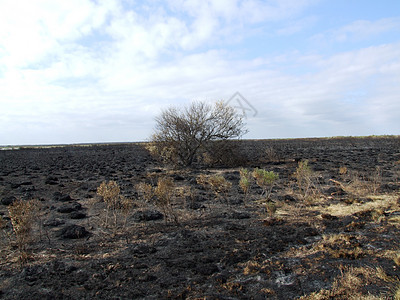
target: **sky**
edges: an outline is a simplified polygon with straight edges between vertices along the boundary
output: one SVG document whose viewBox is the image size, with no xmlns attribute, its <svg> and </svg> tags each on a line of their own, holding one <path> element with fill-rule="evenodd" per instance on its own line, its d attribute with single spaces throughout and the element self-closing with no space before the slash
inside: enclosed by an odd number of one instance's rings
<svg viewBox="0 0 400 300">
<path fill-rule="evenodd" d="M 144 141 L 149 139 L 155 127 L 155 117 L 170 106 L 182 107 L 194 101 L 212 102 L 223 100 L 236 107 L 243 106 L 247 107 L 245 119 L 249 132 L 242 138 L 256 139 L 400 134 L 400 0 L 184 0 L 146 1 L 124 0 L 0 0 L 0 145 L 22 145 Z M 238 114 L 244 111 L 237 107 Z"/>
</svg>

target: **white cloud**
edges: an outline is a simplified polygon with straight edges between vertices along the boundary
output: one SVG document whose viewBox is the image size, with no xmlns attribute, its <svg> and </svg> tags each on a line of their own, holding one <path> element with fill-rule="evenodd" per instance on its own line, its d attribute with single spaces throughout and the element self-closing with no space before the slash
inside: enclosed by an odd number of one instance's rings
<svg viewBox="0 0 400 300">
<path fill-rule="evenodd" d="M 88 0 L 55 1 L 45 0 L 17 2 L 8 0 L 0 2 L 0 45 L 2 49 L 2 57 L 0 57 L 0 63 L 10 68 L 19 67 L 29 67 L 30 64 L 36 63 L 48 58 L 48 55 L 57 55 L 62 56 L 64 53 L 64 46 L 90 33 L 104 24 L 109 13 L 115 9 L 116 4 L 112 1 L 103 1 L 98 5 Z"/>
<path fill-rule="evenodd" d="M 303 31 L 303 30 L 312 26 L 316 23 L 317 19 L 316 17 L 308 17 L 304 18 L 298 19 L 288 22 L 284 27 L 277 30 L 277 34 L 280 35 L 290 35 Z"/>
<path fill-rule="evenodd" d="M 240 91 L 258 111 L 257 118 L 249 120 L 251 138 L 345 134 L 349 127 L 363 134 L 369 134 L 368 130 L 400 129 L 395 123 L 399 105 L 395 95 L 399 95 L 400 63 L 399 43 L 375 46 L 334 54 L 291 52 L 284 50 L 278 55 L 241 58 L 240 53 L 248 46 L 240 44 L 240 39 L 248 34 L 257 34 L 257 27 L 267 28 L 273 23 L 282 29 L 277 34 L 295 34 L 298 27 L 306 28 L 315 21 L 314 17 L 301 16 L 301 11 L 316 1 L 205 1 L 150 1 L 141 6 L 131 6 L 119 1 L 59 1 L 28 1 L 23 11 L 12 1 L 0 2 L 0 101 L 3 112 L 0 116 L 0 144 L 30 143 L 37 137 L 36 143 L 88 142 L 144 139 L 150 134 L 153 118 L 161 108 L 173 104 L 182 104 L 194 99 L 216 100 L 223 98 L 227 100 L 234 92 Z M 373 25 L 353 24 L 340 29 L 347 34 L 358 34 Z M 382 20 L 376 32 L 395 30 L 392 22 Z M 229 50 L 230 45 L 238 46 L 239 50 Z M 329 32 L 331 37 L 341 30 Z"/>
<path fill-rule="evenodd" d="M 340 28 L 328 31 L 314 36 L 313 40 L 320 42 L 326 41 L 343 43 L 348 42 L 356 42 L 372 38 L 386 33 L 395 32 L 400 33 L 400 19 L 398 16 L 393 18 L 387 18 L 379 19 L 374 21 L 366 20 L 357 20 Z"/>
</svg>

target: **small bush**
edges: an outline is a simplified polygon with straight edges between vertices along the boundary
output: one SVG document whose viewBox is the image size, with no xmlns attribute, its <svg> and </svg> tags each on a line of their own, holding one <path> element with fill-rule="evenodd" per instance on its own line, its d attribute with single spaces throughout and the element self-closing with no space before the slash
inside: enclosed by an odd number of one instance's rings
<svg viewBox="0 0 400 300">
<path fill-rule="evenodd" d="M 307 194 L 312 185 L 312 171 L 309 165 L 307 160 L 305 160 L 299 162 L 295 174 L 297 180 L 297 184 L 299 188 L 303 191 L 304 194 Z"/>
<path fill-rule="evenodd" d="M 118 222 L 120 213 L 124 216 L 124 228 L 126 224 L 127 217 L 130 211 L 133 206 L 132 200 L 126 198 L 120 195 L 120 188 L 118 184 L 114 181 L 105 182 L 104 180 L 97 189 L 97 194 L 102 197 L 106 205 L 106 211 L 104 225 L 108 226 L 109 215 L 112 214 L 113 222 L 112 226 L 115 232 L 118 226 Z"/>
<path fill-rule="evenodd" d="M 274 148 L 275 147 L 270 146 L 265 149 L 265 154 L 267 161 L 278 161 L 280 160 L 279 156 L 277 152 Z"/>
<path fill-rule="evenodd" d="M 137 191 L 142 195 L 143 199 L 147 202 L 151 202 L 154 196 L 154 193 L 153 188 L 150 184 L 146 183 L 140 183 L 136 185 L 136 187 Z"/>
<path fill-rule="evenodd" d="M 308 160 L 304 160 L 299 162 L 294 175 L 295 175 L 297 182 L 298 187 L 302 196 L 305 200 L 309 201 L 314 198 L 319 194 L 318 190 L 316 186 L 316 176 L 314 172 L 311 168 L 308 163 Z"/>
<path fill-rule="evenodd" d="M 176 211 L 173 206 L 172 200 L 177 194 L 175 185 L 173 181 L 170 177 L 162 177 L 157 179 L 157 185 L 154 187 L 147 183 L 140 183 L 136 185 L 136 189 L 141 195 L 144 200 L 148 203 L 152 203 L 158 207 L 162 210 L 165 217 L 165 221 L 167 224 L 168 218 L 173 220 L 177 224 L 179 224 L 179 220 L 178 215 Z"/>
<path fill-rule="evenodd" d="M 251 186 L 252 175 L 249 171 L 248 169 L 241 168 L 239 172 L 240 172 L 240 178 L 239 185 L 242 190 L 244 193 L 244 204 L 246 205 Z"/>
<path fill-rule="evenodd" d="M 373 194 L 377 194 L 382 184 L 382 170 L 378 165 L 375 169 L 375 171 L 369 179 L 370 183 L 370 190 Z"/>
<path fill-rule="evenodd" d="M 12 225 L 20 255 L 21 262 L 25 262 L 27 258 L 27 248 L 28 244 L 32 241 L 33 237 L 33 228 L 39 208 L 39 204 L 36 200 L 24 201 L 20 200 L 16 200 L 8 207 L 9 215 Z"/>
<path fill-rule="evenodd" d="M 159 178 L 157 185 L 154 190 L 154 194 L 156 198 L 155 204 L 162 209 L 166 217 L 165 219 L 166 223 L 168 215 L 177 224 L 179 224 L 178 216 L 176 212 L 173 207 L 172 198 L 175 194 L 175 186 L 173 180 L 168 177 L 163 178 Z"/>
<path fill-rule="evenodd" d="M 232 184 L 221 175 L 214 175 L 209 177 L 208 181 L 217 198 L 220 198 L 225 199 L 226 202 L 228 202 L 228 194 L 232 186 Z"/>
<path fill-rule="evenodd" d="M 210 188 L 208 182 L 208 177 L 206 175 L 202 174 L 201 173 L 198 177 L 197 175 L 196 182 L 200 185 L 205 189 L 208 190 Z"/>
<path fill-rule="evenodd" d="M 278 174 L 277 174 L 272 171 L 268 171 L 261 169 L 255 168 L 257 169 L 253 170 L 252 174 L 257 184 L 257 185 L 261 187 L 263 191 L 263 196 L 265 196 L 267 200 L 269 200 L 274 185 L 278 179 L 279 178 Z"/>
<path fill-rule="evenodd" d="M 107 182 L 103 181 L 99 187 L 97 189 L 97 194 L 101 196 L 106 204 L 107 210 L 105 217 L 105 224 L 107 227 L 108 223 L 108 219 L 110 211 L 113 214 L 114 218 L 114 226 L 116 229 L 117 223 L 117 210 L 119 209 L 120 203 L 120 189 L 117 183 L 114 181 Z"/>
</svg>

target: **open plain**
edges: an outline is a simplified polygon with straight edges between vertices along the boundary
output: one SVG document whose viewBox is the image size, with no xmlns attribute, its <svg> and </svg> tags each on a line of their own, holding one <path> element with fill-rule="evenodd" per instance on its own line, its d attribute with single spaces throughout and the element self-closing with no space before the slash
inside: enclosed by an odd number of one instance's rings
<svg viewBox="0 0 400 300">
<path fill-rule="evenodd" d="M 143 143 L 52 147 L 22 147 L 18 149 L 0 151 L 0 215 L 2 222 L 0 246 L 0 298 L 5 299 L 309 299 L 399 299 L 400 260 L 400 138 L 396 136 L 384 137 L 300 139 L 282 140 L 246 140 L 238 142 L 240 161 L 230 165 L 201 163 L 189 168 L 163 166 L 149 154 Z M 35 200 L 36 210 L 29 237 L 21 249 L 8 209 L 20 200 L 24 202 Z M 239 184 L 241 167 L 251 171 L 257 168 L 272 171 L 280 177 L 274 182 L 268 200 L 256 182 L 251 183 L 248 195 L 244 194 Z M 171 203 L 165 211 L 143 190 L 143 186 L 156 187 L 160 178 L 171 178 L 173 185 Z M 110 211 L 97 191 L 102 182 L 115 181 L 127 206 Z M 229 190 L 220 193 L 199 183 L 199 175 L 210 176 L 220 174 L 231 184 Z M 306 173 L 299 173 L 299 166 L 306 161 Z"/>
</svg>

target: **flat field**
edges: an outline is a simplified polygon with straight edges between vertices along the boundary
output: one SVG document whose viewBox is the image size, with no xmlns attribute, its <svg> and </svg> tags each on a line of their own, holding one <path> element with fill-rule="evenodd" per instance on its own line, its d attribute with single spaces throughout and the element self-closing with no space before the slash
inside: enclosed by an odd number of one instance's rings
<svg viewBox="0 0 400 300">
<path fill-rule="evenodd" d="M 0 259 L 0 298 L 5 299 L 342 299 L 399 299 L 400 271 L 400 137 L 386 137 L 299 139 L 285 140 L 245 140 L 239 142 L 241 160 L 232 165 L 197 165 L 192 168 L 176 168 L 162 165 L 151 157 L 142 143 L 101 145 L 22 148 L 0 151 Z M 265 190 L 251 177 L 248 195 L 244 193 L 240 184 L 240 168 L 247 168 L 250 174 L 257 168 L 273 172 L 280 177 L 267 184 Z M 99 185 L 115 181 L 120 189 L 114 207 L 98 194 Z M 33 213 L 11 210 L 19 204 L 33 203 Z M 225 188 L 203 183 L 221 176 L 225 178 Z M 17 214 L 28 221 L 24 231 L 18 230 Z M 167 179 L 166 193 L 160 193 L 160 179 Z M 166 206 L 159 205 L 162 199 L 168 199 Z"/>
</svg>

